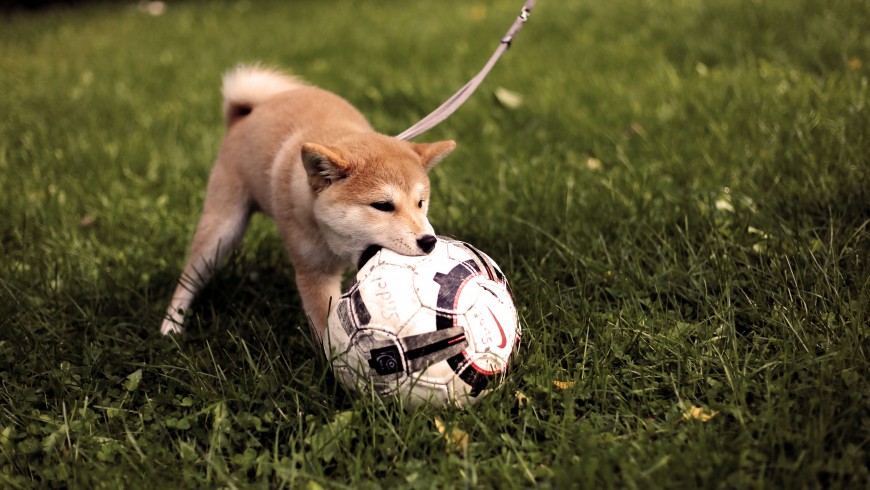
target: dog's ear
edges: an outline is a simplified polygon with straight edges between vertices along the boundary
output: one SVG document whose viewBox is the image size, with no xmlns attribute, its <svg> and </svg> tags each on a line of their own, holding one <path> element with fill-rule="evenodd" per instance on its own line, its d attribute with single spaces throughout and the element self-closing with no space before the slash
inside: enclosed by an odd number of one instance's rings
<svg viewBox="0 0 870 490">
<path fill-rule="evenodd" d="M 427 171 L 431 170 L 434 166 L 450 154 L 456 147 L 456 143 L 451 140 L 430 143 L 412 144 L 412 148 L 421 158 L 421 162 L 423 166 Z"/>
<path fill-rule="evenodd" d="M 309 184 L 316 193 L 320 191 L 334 182 L 347 176 L 348 168 L 348 164 L 343 158 L 339 150 L 321 145 L 316 143 L 304 143 L 301 149 L 301 153 L 304 166 L 308 175 Z"/>
</svg>

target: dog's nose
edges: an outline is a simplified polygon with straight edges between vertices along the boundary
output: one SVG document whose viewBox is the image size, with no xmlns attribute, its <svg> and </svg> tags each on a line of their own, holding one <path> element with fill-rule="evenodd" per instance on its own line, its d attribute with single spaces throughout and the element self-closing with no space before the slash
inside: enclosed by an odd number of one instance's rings
<svg viewBox="0 0 870 490">
<path fill-rule="evenodd" d="M 434 248 L 438 239 L 432 235 L 425 235 L 417 240 L 417 245 L 423 252 L 427 254 L 431 252 Z"/>
</svg>

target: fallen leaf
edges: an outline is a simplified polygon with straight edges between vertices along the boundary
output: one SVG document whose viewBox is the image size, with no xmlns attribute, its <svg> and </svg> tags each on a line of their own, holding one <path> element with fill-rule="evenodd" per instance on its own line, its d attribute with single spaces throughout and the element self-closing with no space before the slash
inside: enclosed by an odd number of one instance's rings
<svg viewBox="0 0 870 490">
<path fill-rule="evenodd" d="M 323 490 L 324 488 L 322 485 L 314 480 L 309 480 L 306 486 L 307 490 Z"/>
<path fill-rule="evenodd" d="M 752 226 L 748 226 L 747 231 L 749 234 L 753 234 L 758 235 L 765 239 L 769 238 L 768 237 L 768 234 L 762 230 L 754 227 Z"/>
<path fill-rule="evenodd" d="M 123 385 L 126 390 L 130 392 L 135 391 L 138 387 L 141 381 L 143 372 L 141 368 L 128 375 Z"/>
<path fill-rule="evenodd" d="M 84 216 L 80 219 L 79 226 L 82 228 L 87 228 L 93 225 L 96 221 L 96 217 L 92 215 L 89 214 Z"/>
<path fill-rule="evenodd" d="M 314 452 L 318 454 L 323 461 L 328 463 L 334 460 L 343 441 L 342 439 L 351 424 L 353 417 L 353 411 L 346 410 L 336 414 L 330 422 L 313 430 L 304 440 L 308 444 L 309 444 Z"/>
<path fill-rule="evenodd" d="M 691 408 L 683 413 L 683 420 L 698 420 L 702 422 L 706 422 L 708 421 L 718 414 L 718 411 L 705 408 L 698 407 L 693 405 Z"/>
<path fill-rule="evenodd" d="M 721 198 L 715 202 L 715 206 L 717 210 L 730 212 L 734 212 L 734 208 L 732 204 L 727 199 Z"/>
<path fill-rule="evenodd" d="M 517 109 L 523 104 L 523 97 L 518 93 L 501 87 L 495 88 L 494 94 L 497 101 L 503 106 L 509 109 Z"/>
<path fill-rule="evenodd" d="M 637 122 L 632 122 L 627 129 L 628 136 L 632 136 L 636 135 L 642 138 L 646 139 L 647 134 L 645 129 L 642 124 Z"/>
<path fill-rule="evenodd" d="M 469 12 L 469 16 L 472 20 L 476 21 L 480 21 L 485 19 L 487 15 L 487 9 L 486 5 L 482 4 L 475 4 L 470 8 Z"/>
<path fill-rule="evenodd" d="M 562 381 L 554 380 L 553 383 L 556 388 L 564 390 L 573 387 L 576 383 L 573 381 Z"/>
<path fill-rule="evenodd" d="M 166 10 L 166 3 L 162 1 L 140 1 L 138 5 L 139 11 L 148 14 L 152 16 L 160 16 L 164 14 Z"/>
<path fill-rule="evenodd" d="M 4 448 L 11 445 L 13 438 L 15 434 L 15 428 L 12 426 L 6 426 L 0 434 L 0 446 L 4 447 Z"/>
<path fill-rule="evenodd" d="M 458 428 L 448 429 L 444 423 L 437 417 L 434 420 L 436 428 L 441 435 L 443 435 L 448 445 L 448 450 L 453 449 L 465 452 L 467 449 L 469 437 L 466 432 Z"/>
</svg>

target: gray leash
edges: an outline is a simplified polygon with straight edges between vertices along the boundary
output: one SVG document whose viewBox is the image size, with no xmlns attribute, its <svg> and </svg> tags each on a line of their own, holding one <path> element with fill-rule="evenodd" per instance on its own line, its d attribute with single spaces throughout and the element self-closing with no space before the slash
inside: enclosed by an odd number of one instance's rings
<svg viewBox="0 0 870 490">
<path fill-rule="evenodd" d="M 400 134 L 395 138 L 408 141 L 413 139 L 439 124 L 459 108 L 473 93 L 486 77 L 503 53 L 509 48 L 514 37 L 528 19 L 537 0 L 526 0 L 520 14 L 502 39 L 496 50 L 479 73 L 434 111 Z"/>
</svg>

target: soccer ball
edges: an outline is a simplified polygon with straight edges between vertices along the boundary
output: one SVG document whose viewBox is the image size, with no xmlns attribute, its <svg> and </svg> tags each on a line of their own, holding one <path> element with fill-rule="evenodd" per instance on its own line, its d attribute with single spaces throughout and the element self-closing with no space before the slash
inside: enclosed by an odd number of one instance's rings
<svg viewBox="0 0 870 490">
<path fill-rule="evenodd" d="M 330 314 L 323 344 L 338 379 L 351 391 L 387 396 L 395 395 L 410 406 L 426 404 L 467 406 L 474 403 L 502 382 L 513 353 L 518 348 L 521 330 L 508 283 L 503 273 L 491 258 L 467 243 L 440 236 L 434 250 L 427 256 L 405 256 L 381 248 L 360 267 L 354 282 L 340 298 Z"/>
</svg>

